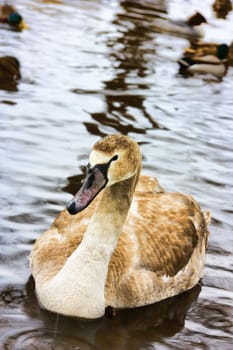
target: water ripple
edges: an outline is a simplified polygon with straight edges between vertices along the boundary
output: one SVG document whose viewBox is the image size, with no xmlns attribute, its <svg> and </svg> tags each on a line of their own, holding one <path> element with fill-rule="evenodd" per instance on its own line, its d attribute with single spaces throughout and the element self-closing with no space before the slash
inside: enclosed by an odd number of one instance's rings
<svg viewBox="0 0 233 350">
<path fill-rule="evenodd" d="M 11 31 L 1 23 L 0 54 L 17 56 L 21 64 L 22 78 L 17 87 L 17 91 L 0 91 L 0 155 L 1 161 L 0 180 L 0 241 L 1 255 L 0 287 L 1 293 L 0 348 L 9 349 L 77 349 L 119 350 L 160 349 L 231 349 L 232 295 L 232 247 L 233 209 L 232 204 L 233 182 L 233 130 L 232 109 L 233 71 L 232 66 L 221 82 L 214 82 L 196 77 L 187 79 L 177 76 L 178 65 L 177 60 L 189 43 L 184 36 L 161 30 L 173 19 L 189 15 L 198 9 L 207 17 L 209 24 L 207 32 L 208 37 L 225 26 L 224 41 L 233 30 L 232 12 L 225 20 L 218 21 L 213 15 L 211 0 L 203 2 L 192 0 L 186 2 L 157 0 L 97 1 L 62 1 L 22 0 L 16 4 L 31 29 L 23 32 Z M 133 136 L 140 145 L 143 158 L 143 171 L 157 177 L 164 188 L 170 191 L 186 192 L 194 196 L 203 208 L 211 211 L 212 217 L 203 286 L 198 300 L 197 292 L 186 298 L 182 296 L 175 306 L 169 301 L 150 308 L 123 311 L 113 320 L 103 319 L 91 324 L 59 317 L 56 334 L 56 317 L 41 310 L 32 294 L 33 287 L 24 287 L 30 274 L 28 257 L 33 243 L 40 233 L 47 229 L 80 185 L 91 147 L 98 138 L 115 131 Z"/>
</svg>

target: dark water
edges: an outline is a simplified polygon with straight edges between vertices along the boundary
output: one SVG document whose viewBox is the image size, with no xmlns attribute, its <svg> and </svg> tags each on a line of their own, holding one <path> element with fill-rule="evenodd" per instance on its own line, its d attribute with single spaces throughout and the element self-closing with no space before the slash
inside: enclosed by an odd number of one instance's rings
<svg viewBox="0 0 233 350">
<path fill-rule="evenodd" d="M 15 2 L 31 29 L 20 33 L 0 26 L 0 55 L 15 55 L 21 62 L 22 79 L 16 92 L 0 91 L 0 155 L 1 159 L 0 186 L 1 219 L 0 224 L 0 349 L 29 349 L 134 350 L 141 349 L 233 349 L 232 327 L 233 271 L 232 249 L 233 245 L 233 208 L 232 204 L 233 186 L 233 68 L 229 69 L 227 75 L 221 83 L 197 78 L 185 79 L 177 76 L 177 59 L 188 44 L 188 40 L 181 36 L 162 33 L 157 26 L 157 18 L 166 22 L 168 17 L 192 12 L 198 2 L 192 1 L 122 1 L 66 1 L 59 3 L 28 0 Z M 50 224 L 78 188 L 91 146 L 101 136 L 116 132 L 127 134 L 139 141 L 142 150 L 144 171 L 155 176 L 167 190 L 182 191 L 192 194 L 199 202 L 203 209 L 209 209 L 212 213 L 211 231 L 204 278 L 200 284 L 187 293 L 149 307 L 119 312 L 114 319 L 107 317 L 94 321 L 85 321 L 57 316 L 40 309 L 35 298 L 27 257 L 34 241 Z M 232 15 L 220 26 L 233 29 Z M 206 1 L 204 5 L 207 15 L 211 16 L 211 1 Z M 224 40 L 229 34 L 228 28 L 224 35 Z"/>
</svg>

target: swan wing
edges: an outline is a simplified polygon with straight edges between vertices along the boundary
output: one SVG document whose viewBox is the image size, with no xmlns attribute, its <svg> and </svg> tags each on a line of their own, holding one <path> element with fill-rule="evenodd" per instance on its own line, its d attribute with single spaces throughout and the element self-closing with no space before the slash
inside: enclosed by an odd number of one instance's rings
<svg viewBox="0 0 233 350">
<path fill-rule="evenodd" d="M 134 307 L 149 304 L 171 296 L 193 287 L 198 282 L 203 269 L 207 235 L 206 223 L 203 215 L 198 205 L 191 197 L 177 193 L 136 192 L 125 224 L 117 246 L 110 262 L 106 288 L 106 298 L 109 305 L 117 307 Z"/>
</svg>

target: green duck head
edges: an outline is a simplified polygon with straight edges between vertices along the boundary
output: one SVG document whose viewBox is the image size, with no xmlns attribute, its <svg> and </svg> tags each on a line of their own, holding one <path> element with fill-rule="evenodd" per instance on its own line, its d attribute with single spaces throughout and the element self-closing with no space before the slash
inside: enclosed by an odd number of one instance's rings
<svg viewBox="0 0 233 350">
<path fill-rule="evenodd" d="M 14 13 L 9 14 L 7 18 L 8 23 L 11 25 L 20 29 L 28 29 L 28 27 L 24 21 L 22 16 L 18 13 L 16 12 L 12 12 Z"/>
<path fill-rule="evenodd" d="M 223 60 L 227 58 L 228 56 L 229 48 L 227 44 L 220 44 L 217 48 L 217 57 L 221 60 Z"/>
<path fill-rule="evenodd" d="M 17 26 L 21 23 L 23 19 L 21 15 L 16 12 L 9 14 L 7 20 L 8 18 L 8 23 L 11 25 Z"/>
</svg>

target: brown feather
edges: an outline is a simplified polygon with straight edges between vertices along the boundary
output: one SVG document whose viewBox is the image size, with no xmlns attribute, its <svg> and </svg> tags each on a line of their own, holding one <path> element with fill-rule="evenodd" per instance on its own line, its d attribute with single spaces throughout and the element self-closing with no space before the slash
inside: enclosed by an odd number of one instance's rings
<svg viewBox="0 0 233 350">
<path fill-rule="evenodd" d="M 106 305 L 117 307 L 130 307 L 143 305 L 160 300 L 188 289 L 198 282 L 200 276 L 191 265 L 197 263 L 196 253 L 204 255 L 208 234 L 207 225 L 204 216 L 196 202 L 189 196 L 178 193 L 165 193 L 156 179 L 146 176 L 140 176 L 133 201 L 116 248 L 110 260 L 105 288 Z M 33 258 L 32 265 L 33 275 L 40 275 L 39 283 L 44 283 L 57 274 L 67 259 L 74 251 L 80 243 L 89 221 L 102 197 L 101 193 L 85 210 L 71 217 L 65 209 L 60 213 L 49 230 L 39 237 L 33 248 L 32 254 Z M 187 273 L 179 280 L 179 271 L 185 268 L 190 265 Z M 168 278 L 169 284 L 165 283 L 164 279 Z M 177 282 L 182 284 L 177 286 Z"/>
</svg>

